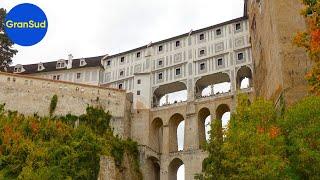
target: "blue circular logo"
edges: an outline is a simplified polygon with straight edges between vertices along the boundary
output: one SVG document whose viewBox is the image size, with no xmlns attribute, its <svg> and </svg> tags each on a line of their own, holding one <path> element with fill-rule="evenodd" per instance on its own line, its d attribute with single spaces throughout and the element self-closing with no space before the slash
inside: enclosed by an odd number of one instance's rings
<svg viewBox="0 0 320 180">
<path fill-rule="evenodd" d="M 4 29 L 9 38 L 16 44 L 23 46 L 31 46 L 36 44 L 41 41 L 44 37 L 47 31 L 48 27 L 48 23 L 47 18 L 44 12 L 36 5 L 27 3 L 23 3 L 16 6 L 10 10 L 5 19 Z"/>
</svg>

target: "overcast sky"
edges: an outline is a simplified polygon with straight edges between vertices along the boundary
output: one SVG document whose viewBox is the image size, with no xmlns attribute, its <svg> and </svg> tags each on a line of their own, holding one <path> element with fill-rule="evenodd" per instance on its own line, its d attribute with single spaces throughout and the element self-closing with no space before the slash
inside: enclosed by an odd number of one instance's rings
<svg viewBox="0 0 320 180">
<path fill-rule="evenodd" d="M 212 25 L 235 18 L 239 17 L 243 15 L 243 0 L 157 0 L 89 0 L 27 0 L 1 0 L 0 7 L 5 7 L 8 11 L 17 4 L 29 2 L 37 5 L 44 10 L 48 19 L 48 31 L 44 39 L 36 45 L 28 47 L 15 46 L 19 51 L 13 60 L 13 64 L 25 64 L 29 63 L 51 61 L 64 58 L 67 59 L 67 55 L 71 53 L 75 58 L 88 57 L 109 54 L 113 54 L 128 50 L 153 42 L 164 39 L 194 30 Z"/>
</svg>

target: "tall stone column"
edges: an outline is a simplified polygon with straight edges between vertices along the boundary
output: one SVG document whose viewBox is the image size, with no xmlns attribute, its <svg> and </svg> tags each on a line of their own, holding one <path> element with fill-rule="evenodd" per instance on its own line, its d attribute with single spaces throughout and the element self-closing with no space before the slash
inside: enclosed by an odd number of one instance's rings
<svg viewBox="0 0 320 180">
<path fill-rule="evenodd" d="M 188 78 L 187 85 L 187 98 L 189 102 L 192 101 L 194 101 L 195 97 L 194 83 L 192 78 L 190 78 L 189 80 Z"/>
<path fill-rule="evenodd" d="M 162 141 L 163 139 L 162 148 L 162 154 L 167 155 L 169 154 L 170 141 L 169 138 L 169 127 L 168 125 L 164 125 L 163 128 L 163 137 Z"/>
<path fill-rule="evenodd" d="M 197 149 L 199 148 L 199 131 L 197 114 L 195 112 L 195 105 L 193 100 L 192 102 L 188 102 L 186 114 L 185 118 L 185 130 L 184 145 L 184 149 L 185 151 Z"/>
<path fill-rule="evenodd" d="M 236 74 L 236 69 L 232 69 L 229 74 L 230 78 L 231 86 L 231 92 L 235 94 L 236 94 L 237 90 Z"/>
<path fill-rule="evenodd" d="M 193 114 L 187 115 L 185 122 L 185 132 L 184 145 L 184 149 L 185 151 L 198 149 L 199 147 L 199 130 L 198 123 L 197 119 L 198 119 L 196 114 L 194 112 Z"/>
</svg>

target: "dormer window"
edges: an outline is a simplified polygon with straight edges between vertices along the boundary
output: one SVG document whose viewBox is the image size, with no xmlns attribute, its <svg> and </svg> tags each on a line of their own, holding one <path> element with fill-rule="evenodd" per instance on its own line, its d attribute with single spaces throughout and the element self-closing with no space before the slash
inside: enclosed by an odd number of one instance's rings
<svg viewBox="0 0 320 180">
<path fill-rule="evenodd" d="M 19 72 L 17 73 L 21 72 L 22 68 L 20 67 L 15 67 L 14 70 L 14 72 Z"/>
<path fill-rule="evenodd" d="M 86 64 L 86 63 L 85 59 L 80 59 L 80 66 L 85 66 Z"/>
<path fill-rule="evenodd" d="M 23 66 L 19 64 L 14 67 L 14 72 L 17 73 L 23 72 Z"/>
<path fill-rule="evenodd" d="M 111 64 L 111 60 L 108 60 L 107 62 L 107 66 L 110 66 Z"/>
<path fill-rule="evenodd" d="M 65 68 L 65 61 L 63 60 L 61 60 L 57 62 L 56 67 L 57 69 L 61 68 Z"/>
<path fill-rule="evenodd" d="M 41 63 L 42 64 L 38 64 L 38 71 L 42 71 L 44 68 L 43 64 Z"/>
</svg>

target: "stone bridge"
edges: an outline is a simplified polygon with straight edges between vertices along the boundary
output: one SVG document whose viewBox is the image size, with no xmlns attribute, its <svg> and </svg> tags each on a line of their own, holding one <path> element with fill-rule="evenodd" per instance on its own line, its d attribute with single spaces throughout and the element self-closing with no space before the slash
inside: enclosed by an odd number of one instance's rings
<svg viewBox="0 0 320 180">
<path fill-rule="evenodd" d="M 202 172 L 202 162 L 207 157 L 207 153 L 203 151 L 202 146 L 206 141 L 205 128 L 205 121 L 208 116 L 215 120 L 221 120 L 222 116 L 227 112 L 232 112 L 235 110 L 236 102 L 236 93 L 227 92 L 223 94 L 206 97 L 187 102 L 182 102 L 160 107 L 153 108 L 149 110 L 140 110 L 133 113 L 132 124 L 132 137 L 140 142 L 140 155 L 141 167 L 145 179 L 150 180 L 156 179 L 157 180 L 176 180 L 177 173 L 178 169 L 181 165 L 185 165 L 185 179 L 189 180 L 193 179 L 195 174 Z M 177 128 L 181 121 L 185 121 L 183 150 L 178 150 L 178 145 Z M 240 91 L 239 93 L 246 93 L 251 97 L 254 88 L 248 88 Z M 144 124 L 143 122 L 149 122 Z"/>
</svg>

